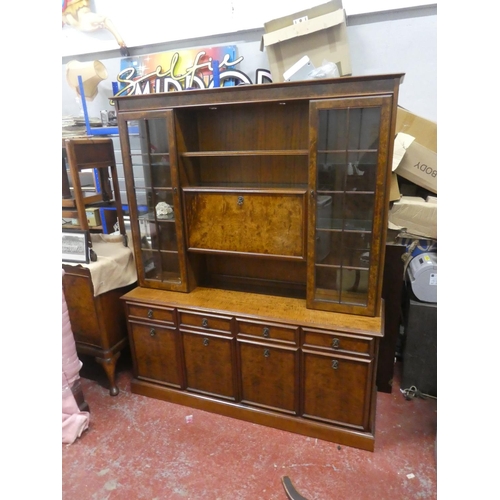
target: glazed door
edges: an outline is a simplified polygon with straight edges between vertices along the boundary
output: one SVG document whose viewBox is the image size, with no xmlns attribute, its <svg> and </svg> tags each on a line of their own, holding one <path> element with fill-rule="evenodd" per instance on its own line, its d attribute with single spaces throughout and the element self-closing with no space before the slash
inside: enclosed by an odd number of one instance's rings
<svg viewBox="0 0 500 500">
<path fill-rule="evenodd" d="M 119 116 L 120 126 L 120 136 L 127 190 L 127 194 L 139 284 L 146 287 L 170 290 L 188 291 L 186 265 L 184 252 L 182 216 L 178 184 L 177 158 L 174 135 L 173 116 L 171 109 L 163 112 L 124 113 Z"/>
<path fill-rule="evenodd" d="M 379 313 L 383 255 L 382 249 L 385 244 L 388 205 L 386 184 L 389 180 L 390 167 L 388 155 L 392 97 L 376 97 L 312 101 L 310 107 L 311 142 L 310 147 L 308 245 L 307 307 L 311 308 L 370 316 L 374 316 Z"/>
</svg>

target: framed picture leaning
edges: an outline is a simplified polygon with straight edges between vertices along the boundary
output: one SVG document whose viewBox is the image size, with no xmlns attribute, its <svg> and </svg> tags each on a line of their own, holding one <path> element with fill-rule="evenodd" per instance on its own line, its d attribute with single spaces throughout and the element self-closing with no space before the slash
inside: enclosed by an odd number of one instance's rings
<svg viewBox="0 0 500 500">
<path fill-rule="evenodd" d="M 90 263 L 89 237 L 89 232 L 84 230 L 68 229 L 62 229 L 62 262 Z"/>
</svg>

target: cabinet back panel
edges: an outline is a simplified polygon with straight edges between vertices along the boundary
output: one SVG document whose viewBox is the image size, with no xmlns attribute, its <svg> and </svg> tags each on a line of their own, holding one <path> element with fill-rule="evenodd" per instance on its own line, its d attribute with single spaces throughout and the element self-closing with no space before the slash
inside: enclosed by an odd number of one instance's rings
<svg viewBox="0 0 500 500">
<path fill-rule="evenodd" d="M 180 131 L 184 137 L 187 151 L 219 151 L 297 149 L 308 149 L 308 102 L 274 102 L 263 104 L 250 104 L 219 106 L 194 110 L 180 110 L 176 111 L 181 126 Z M 196 148 L 192 127 L 192 123 L 197 123 L 199 142 Z"/>
<path fill-rule="evenodd" d="M 224 156 L 197 158 L 184 158 L 183 162 L 191 164 L 189 185 L 214 186 L 224 186 L 229 185 L 245 187 L 292 187 L 296 186 L 303 188 L 307 185 L 308 165 L 308 156 L 273 155 L 271 156 Z"/>
<path fill-rule="evenodd" d="M 199 147 L 198 128 L 196 118 L 196 114 L 192 112 L 182 111 L 175 111 L 176 131 L 176 139 L 178 152 L 193 151 L 198 151 Z"/>
<path fill-rule="evenodd" d="M 244 257 L 240 256 L 207 254 L 205 258 L 205 274 L 203 278 L 203 286 L 275 295 L 287 297 L 305 298 L 306 290 L 306 263 L 302 262 L 266 259 L 255 257 Z"/>
</svg>

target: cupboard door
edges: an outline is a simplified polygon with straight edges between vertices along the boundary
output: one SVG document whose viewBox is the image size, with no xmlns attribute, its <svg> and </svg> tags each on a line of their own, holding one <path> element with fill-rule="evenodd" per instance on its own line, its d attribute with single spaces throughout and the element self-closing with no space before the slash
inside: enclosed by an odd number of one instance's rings
<svg viewBox="0 0 500 500">
<path fill-rule="evenodd" d="M 353 99 L 335 99 L 311 102 L 310 117 L 312 139 L 310 153 L 308 258 L 307 305 L 311 308 L 371 316 L 375 316 L 379 312 L 380 289 L 382 277 L 381 252 L 385 244 L 388 204 L 386 188 L 391 167 L 388 156 L 392 97 L 368 97 Z"/>
<path fill-rule="evenodd" d="M 334 356 L 324 353 L 308 351 L 303 351 L 303 407 L 302 416 L 331 423 L 345 425 L 361 430 L 368 430 L 370 407 L 372 359 L 357 359 L 340 355 Z"/>
<path fill-rule="evenodd" d="M 297 414 L 296 406 L 298 399 L 298 372 L 298 350 L 263 344 L 262 345 L 238 341 L 238 345 L 241 368 L 242 403 L 258 406 L 291 414 Z"/>
<path fill-rule="evenodd" d="M 142 113 L 127 113 L 120 117 L 121 144 L 127 188 L 127 195 L 139 281 L 140 285 L 154 288 L 181 291 L 188 291 L 187 275 L 184 251 L 181 206 L 179 197 L 177 165 L 172 111 Z"/>
<path fill-rule="evenodd" d="M 187 384 L 187 390 L 233 401 L 236 399 L 235 381 L 233 365 L 232 339 L 200 333 L 182 331 Z"/>
<path fill-rule="evenodd" d="M 131 332 L 131 347 L 133 356 L 134 366 L 137 378 L 151 380 L 171 386 L 176 388 L 180 388 L 182 384 L 182 371 L 180 361 L 180 353 L 177 338 L 178 334 L 176 329 L 172 327 L 165 327 L 154 324 L 142 324 L 130 322 L 129 324 Z"/>
</svg>

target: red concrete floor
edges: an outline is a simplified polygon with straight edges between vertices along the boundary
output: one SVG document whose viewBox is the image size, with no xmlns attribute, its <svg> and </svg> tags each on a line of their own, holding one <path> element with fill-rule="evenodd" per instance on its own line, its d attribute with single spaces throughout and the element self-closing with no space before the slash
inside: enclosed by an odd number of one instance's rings
<svg viewBox="0 0 500 500">
<path fill-rule="evenodd" d="M 417 398 L 406 400 L 400 390 L 399 383 L 400 363 L 396 363 L 396 374 L 392 394 L 378 393 L 377 406 L 375 452 L 368 452 L 331 443 L 133 394 L 130 390 L 131 370 L 129 361 L 125 355 L 118 367 L 117 381 L 121 392 L 115 398 L 109 395 L 104 377 L 89 359 L 83 358 L 82 386 L 91 414 L 89 429 L 73 444 L 62 446 L 62 498 L 69 500 L 177 500 L 287 500 L 281 481 L 287 475 L 300 493 L 308 500 L 355 500 L 374 499 L 378 500 L 437 499 L 437 467 L 436 456 L 437 400 Z"/>
</svg>

